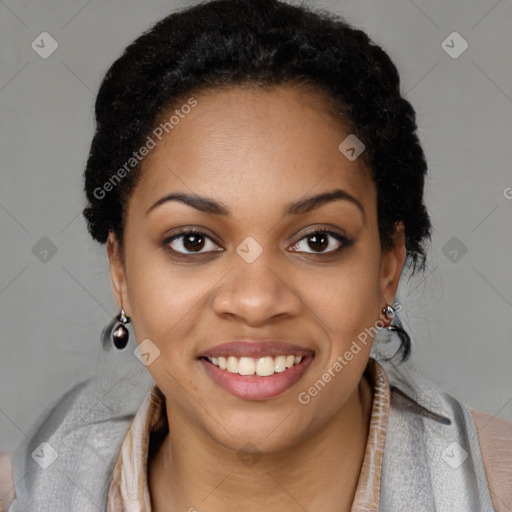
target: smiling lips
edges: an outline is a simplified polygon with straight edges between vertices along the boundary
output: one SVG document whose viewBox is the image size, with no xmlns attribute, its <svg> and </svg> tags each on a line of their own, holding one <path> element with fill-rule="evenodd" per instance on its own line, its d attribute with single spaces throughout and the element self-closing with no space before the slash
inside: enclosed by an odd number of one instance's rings
<svg viewBox="0 0 512 512">
<path fill-rule="evenodd" d="M 211 378 L 224 389 L 233 395 L 244 399 L 255 400 L 262 400 L 279 395 L 295 384 L 303 374 L 313 359 L 313 352 L 287 343 L 274 341 L 258 342 L 253 341 L 247 342 L 240 341 L 223 344 L 203 352 L 199 358 Z"/>
</svg>

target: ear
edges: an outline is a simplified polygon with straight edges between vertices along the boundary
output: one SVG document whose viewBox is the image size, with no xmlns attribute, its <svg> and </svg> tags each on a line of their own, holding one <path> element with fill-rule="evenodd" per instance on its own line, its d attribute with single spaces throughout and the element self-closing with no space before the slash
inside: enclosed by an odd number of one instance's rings
<svg viewBox="0 0 512 512">
<path fill-rule="evenodd" d="M 381 296 L 386 303 L 392 304 L 395 297 L 406 256 L 405 239 L 405 230 L 402 220 L 396 224 L 394 239 L 394 247 L 383 252 L 381 256 L 380 285 L 380 292 Z"/>
<path fill-rule="evenodd" d="M 116 302 L 119 312 L 123 308 L 127 316 L 131 316 L 127 290 L 127 285 L 124 261 L 122 259 L 119 244 L 113 232 L 111 230 L 107 240 L 107 252 L 109 260 L 109 266 L 111 281 Z"/>
</svg>

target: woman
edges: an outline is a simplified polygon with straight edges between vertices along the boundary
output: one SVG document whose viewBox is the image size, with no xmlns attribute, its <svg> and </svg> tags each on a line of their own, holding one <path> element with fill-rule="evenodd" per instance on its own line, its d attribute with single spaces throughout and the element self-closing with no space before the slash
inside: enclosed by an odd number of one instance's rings
<svg viewBox="0 0 512 512">
<path fill-rule="evenodd" d="M 107 73 L 96 100 L 97 126 L 84 176 L 88 204 L 84 211 L 91 237 L 107 246 L 113 290 L 120 313 L 108 330 L 118 351 L 127 347 L 130 323 L 138 347 L 135 354 L 155 382 L 133 417 L 122 416 L 115 404 L 90 393 L 92 382 L 73 388 L 50 413 L 27 450 L 13 462 L 15 488 L 7 483 L 9 510 L 208 511 L 260 510 L 387 511 L 505 511 L 510 504 L 512 423 L 471 410 L 434 384 L 400 368 L 400 363 L 371 351 L 374 344 L 399 339 L 402 361 L 409 357 L 410 341 L 399 320 L 395 295 L 402 273 L 424 271 L 431 224 L 423 199 L 426 162 L 417 137 L 414 109 L 400 94 L 398 72 L 386 53 L 365 35 L 334 16 L 273 0 L 220 0 L 203 3 L 167 17 L 130 45 Z M 59 415 L 60 421 L 53 428 L 46 425 Z"/>
</svg>

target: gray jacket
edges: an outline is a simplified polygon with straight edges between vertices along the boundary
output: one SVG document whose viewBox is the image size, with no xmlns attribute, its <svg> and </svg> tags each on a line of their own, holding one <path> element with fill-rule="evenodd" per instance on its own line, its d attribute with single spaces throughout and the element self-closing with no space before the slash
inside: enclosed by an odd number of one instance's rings
<svg viewBox="0 0 512 512">
<path fill-rule="evenodd" d="M 96 377 L 76 385 L 45 411 L 34 425 L 29 439 L 13 451 L 13 469 L 16 497 L 9 507 L 9 512 L 80 512 L 105 511 L 108 490 L 114 465 L 124 437 L 139 406 L 154 382 L 145 368 L 138 362 L 120 372 L 111 366 L 106 378 Z M 430 381 L 403 367 L 379 360 L 387 374 L 391 388 L 391 401 L 382 469 L 380 510 L 394 512 L 490 512 L 509 509 L 494 508 L 479 441 L 478 432 L 470 409 Z M 512 466 L 512 458 L 510 450 L 507 456 L 508 479 Z M 494 496 L 495 504 L 501 498 Z"/>
</svg>

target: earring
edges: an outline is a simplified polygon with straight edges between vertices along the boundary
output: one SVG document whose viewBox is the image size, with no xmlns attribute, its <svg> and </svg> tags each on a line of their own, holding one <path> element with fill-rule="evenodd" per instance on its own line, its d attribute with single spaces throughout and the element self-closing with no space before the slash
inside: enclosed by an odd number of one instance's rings
<svg viewBox="0 0 512 512">
<path fill-rule="evenodd" d="M 385 317 L 391 321 L 394 317 L 395 315 L 395 311 L 394 307 L 390 304 L 388 304 L 382 308 L 382 313 Z M 393 331 L 397 328 L 391 325 L 386 326 L 386 327 L 388 331 Z"/>
<path fill-rule="evenodd" d="M 382 314 L 388 318 L 391 319 L 394 317 L 395 311 L 392 305 L 391 304 L 387 304 L 382 310 Z"/>
<path fill-rule="evenodd" d="M 118 322 L 121 322 L 116 325 L 112 334 L 112 342 L 114 346 L 118 349 L 123 349 L 128 345 L 129 336 L 128 329 L 124 326 L 129 323 L 130 323 L 130 319 L 126 316 L 123 308 L 121 308 L 120 314 L 116 317 Z"/>
</svg>

